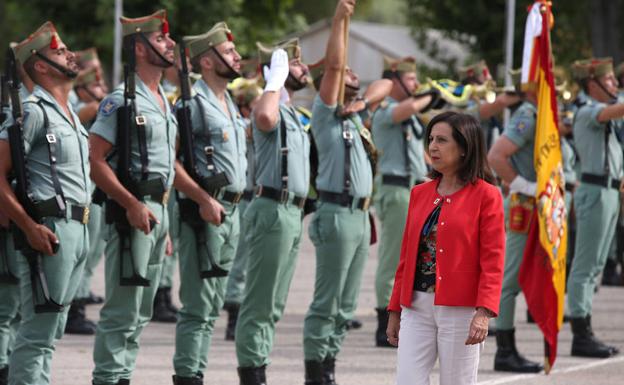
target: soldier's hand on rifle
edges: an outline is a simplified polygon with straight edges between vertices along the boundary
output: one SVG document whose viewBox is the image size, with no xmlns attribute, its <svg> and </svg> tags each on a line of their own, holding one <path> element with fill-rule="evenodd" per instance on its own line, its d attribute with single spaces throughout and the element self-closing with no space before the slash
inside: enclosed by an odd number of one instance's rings
<svg viewBox="0 0 624 385">
<path fill-rule="evenodd" d="M 127 218 L 130 225 L 144 232 L 147 236 L 151 231 L 150 220 L 156 223 L 160 223 L 152 212 L 141 202 L 137 201 L 126 213 Z"/>
<path fill-rule="evenodd" d="M 54 252 L 55 244 L 58 245 L 59 241 L 53 232 L 49 228 L 42 224 L 37 224 L 34 226 L 30 227 L 26 234 L 27 239 L 29 244 L 33 249 L 46 255 L 51 255 L 55 254 Z"/>
<path fill-rule="evenodd" d="M 356 0 L 340 0 L 337 6 L 335 13 L 335 18 L 338 19 L 343 19 L 347 17 L 349 17 L 353 14 L 356 2 Z"/>
<path fill-rule="evenodd" d="M 205 221 L 217 226 L 221 224 L 222 220 L 222 216 L 225 216 L 225 211 L 221 204 L 215 199 L 208 197 L 209 198 L 199 203 L 199 210 L 201 218 Z"/>
</svg>

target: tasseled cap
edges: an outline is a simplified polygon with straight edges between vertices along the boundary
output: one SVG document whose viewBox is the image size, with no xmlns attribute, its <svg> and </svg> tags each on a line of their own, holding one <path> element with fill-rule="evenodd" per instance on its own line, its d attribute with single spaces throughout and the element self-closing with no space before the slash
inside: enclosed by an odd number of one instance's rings
<svg viewBox="0 0 624 385">
<path fill-rule="evenodd" d="M 578 81 L 590 78 L 594 78 L 603 76 L 613 71 L 613 59 L 609 56 L 604 58 L 594 58 L 583 60 L 578 60 L 573 63 L 572 68 L 573 78 Z"/>
<path fill-rule="evenodd" d="M 75 86 L 87 86 L 93 83 L 99 82 L 101 80 L 97 70 L 96 68 L 91 68 L 80 73 L 77 77 L 75 81 Z"/>
<path fill-rule="evenodd" d="M 416 62 L 415 58 L 411 56 L 397 59 L 389 58 L 391 57 L 384 56 L 384 72 L 388 71 L 395 72 L 416 72 L 417 68 L 416 67 Z"/>
<path fill-rule="evenodd" d="M 94 60 L 98 60 L 99 59 L 97 51 L 97 49 L 93 47 L 87 49 L 76 52 L 75 51 L 76 57 L 77 62 L 81 68 L 82 66 L 83 68 L 84 63 Z"/>
<path fill-rule="evenodd" d="M 167 19 L 166 10 L 162 9 L 152 14 L 151 15 L 137 18 L 133 18 L 121 17 L 120 19 L 122 26 L 122 33 L 124 37 L 127 36 L 138 33 L 148 33 L 161 31 L 163 34 L 169 33 L 169 24 Z"/>
<path fill-rule="evenodd" d="M 459 76 L 461 83 L 469 79 L 474 78 L 481 75 L 486 79 L 490 79 L 491 77 L 489 69 L 485 61 L 481 59 L 481 61 L 469 65 L 464 67 L 460 67 L 458 73 L 459 71 Z"/>
<path fill-rule="evenodd" d="M 285 50 L 288 56 L 289 60 L 297 59 L 301 59 L 301 50 L 298 38 L 294 38 L 280 43 L 274 46 L 265 45 L 259 42 L 256 43 L 261 64 L 266 64 L 270 63 L 272 54 L 276 50 L 281 48 Z"/>
<path fill-rule="evenodd" d="M 19 43 L 13 48 L 17 59 L 22 64 L 38 51 L 46 47 L 53 49 L 58 49 L 60 38 L 52 22 L 47 21 L 26 39 Z"/>
<path fill-rule="evenodd" d="M 187 36 L 183 38 L 187 48 L 189 57 L 192 59 L 206 52 L 211 48 L 227 41 L 233 41 L 234 38 L 230 30 L 225 22 L 218 22 L 207 32 L 201 35 Z"/>
</svg>

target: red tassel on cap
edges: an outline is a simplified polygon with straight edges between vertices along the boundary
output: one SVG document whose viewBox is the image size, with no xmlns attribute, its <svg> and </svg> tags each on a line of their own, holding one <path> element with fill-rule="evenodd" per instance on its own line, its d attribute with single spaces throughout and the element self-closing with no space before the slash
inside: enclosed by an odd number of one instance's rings
<svg viewBox="0 0 624 385">
<path fill-rule="evenodd" d="M 56 37 L 56 34 L 52 34 L 51 40 L 50 43 L 49 48 L 54 50 L 58 49 L 59 45 L 58 41 Z"/>
<path fill-rule="evenodd" d="M 227 33 L 226 31 L 226 34 L 228 41 L 233 41 L 234 39 L 234 37 L 232 33 L 228 31 Z"/>
<path fill-rule="evenodd" d="M 162 28 L 162 33 L 165 34 L 169 33 L 169 24 L 167 20 L 165 19 L 163 19 Z"/>
</svg>

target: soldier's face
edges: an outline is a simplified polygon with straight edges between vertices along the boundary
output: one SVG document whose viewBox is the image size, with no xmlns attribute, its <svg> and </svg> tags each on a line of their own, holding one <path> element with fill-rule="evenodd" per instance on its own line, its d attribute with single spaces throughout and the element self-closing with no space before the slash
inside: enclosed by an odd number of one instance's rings
<svg viewBox="0 0 624 385">
<path fill-rule="evenodd" d="M 219 53 L 220 55 L 229 66 L 237 72 L 240 72 L 241 66 L 241 57 L 237 51 L 233 42 L 227 41 L 222 43 L 214 47 Z M 214 58 L 217 60 L 213 60 L 216 66 L 217 72 L 224 72 L 229 69 L 217 58 Z"/>
<path fill-rule="evenodd" d="M 433 126 L 429 138 L 428 153 L 431 159 L 432 167 L 437 171 L 443 174 L 454 174 L 459 168 L 461 156 L 461 148 L 453 136 L 453 130 L 449 124 L 445 122 L 439 122 Z"/>
<path fill-rule="evenodd" d="M 302 89 L 308 84 L 310 79 L 309 74 L 309 70 L 307 66 L 298 58 L 289 61 L 289 70 L 290 74 L 293 78 L 297 80 L 298 84 L 291 84 L 289 83 L 296 83 L 287 78 L 286 84 L 287 88 L 290 88 L 296 91 Z"/>
<path fill-rule="evenodd" d="M 174 60 L 174 54 L 175 42 L 170 38 L 169 33 L 165 34 L 161 32 L 153 32 L 147 35 L 148 40 L 155 50 L 163 56 L 169 63 L 164 62 L 160 57 L 148 47 L 144 47 L 146 51 L 147 59 L 150 64 L 164 68 L 170 67 Z"/>
<path fill-rule="evenodd" d="M 345 95 L 348 97 L 352 97 L 356 95 L 360 88 L 360 84 L 358 75 L 353 72 L 351 68 L 347 67 L 345 73 Z"/>
<path fill-rule="evenodd" d="M 58 48 L 54 49 L 47 48 L 41 53 L 47 57 L 47 58 L 63 67 L 64 67 L 74 72 L 78 72 L 79 68 L 77 63 L 75 54 L 67 48 L 65 44 L 59 39 Z M 52 75 L 56 74 L 59 77 L 65 78 L 66 76 L 56 69 L 49 65 L 47 65 L 49 69 L 48 73 Z"/>
<path fill-rule="evenodd" d="M 401 80 L 403 84 L 408 91 L 409 91 L 410 95 L 405 96 L 409 96 L 414 93 L 414 92 L 420 85 L 419 81 L 418 80 L 416 72 L 406 72 L 401 75 Z"/>
</svg>

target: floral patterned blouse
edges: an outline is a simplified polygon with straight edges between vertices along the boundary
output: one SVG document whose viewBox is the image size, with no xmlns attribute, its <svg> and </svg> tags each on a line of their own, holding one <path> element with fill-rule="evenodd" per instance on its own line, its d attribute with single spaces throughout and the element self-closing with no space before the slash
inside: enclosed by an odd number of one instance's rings
<svg viewBox="0 0 624 385">
<path fill-rule="evenodd" d="M 441 204 L 434 208 L 423 226 L 418 251 L 414 284 L 414 290 L 431 293 L 435 292 L 436 272 L 436 244 L 438 219 L 441 208 Z"/>
</svg>

